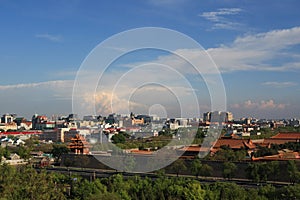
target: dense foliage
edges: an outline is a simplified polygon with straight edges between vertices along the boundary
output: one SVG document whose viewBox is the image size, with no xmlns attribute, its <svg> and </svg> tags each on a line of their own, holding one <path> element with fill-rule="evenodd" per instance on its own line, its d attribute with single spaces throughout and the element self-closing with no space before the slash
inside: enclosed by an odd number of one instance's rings
<svg viewBox="0 0 300 200">
<path fill-rule="evenodd" d="M 0 166 L 0 191 L 1 199 L 6 199 L 11 200 L 22 199 L 66 199 L 65 195 L 64 195 L 62 186 L 63 182 L 57 182 L 55 175 L 50 174 L 46 174 L 46 172 L 37 173 L 34 169 L 25 166 L 25 167 L 18 168 L 12 167 L 4 164 Z"/>
<path fill-rule="evenodd" d="M 251 131 L 251 135 L 250 138 L 253 139 L 258 139 L 269 138 L 277 134 L 278 132 L 277 128 L 276 130 L 272 130 L 271 128 L 261 128 L 259 131 L 255 130 Z M 258 132 L 262 133 L 260 135 L 256 135 L 257 131 Z M 244 137 L 247 138 L 249 137 Z"/>
<path fill-rule="evenodd" d="M 279 150 L 288 149 L 292 151 L 299 152 L 300 152 L 300 143 L 298 142 L 286 142 L 288 143 L 280 144 L 271 144 L 271 146 L 270 148 L 266 147 L 259 147 L 257 151 L 254 154 L 255 157 L 259 157 L 273 155 L 279 154 L 278 153 Z"/>
<path fill-rule="evenodd" d="M 265 162 L 249 163 L 249 164 L 246 170 L 247 178 L 251 179 L 255 182 L 264 182 L 270 179 L 271 176 L 275 177 L 278 176 L 279 172 L 279 165 L 278 161 L 274 161 L 270 162 Z"/>
<path fill-rule="evenodd" d="M 297 184 L 279 188 L 268 185 L 250 189 L 241 187 L 233 183 L 221 182 L 206 184 L 202 183 L 196 179 L 177 177 L 167 177 L 161 172 L 156 179 L 142 178 L 138 176 L 126 178 L 119 174 L 111 176 L 107 178 L 95 179 L 91 181 L 78 176 L 74 176 L 51 173 L 47 173 L 43 171 L 38 172 L 31 168 L 27 167 L 17 168 L 5 165 L 0 165 L 0 191 L 1 199 L 13 200 L 18 199 L 68 199 L 85 200 L 108 199 L 112 200 L 125 199 L 150 199 L 154 200 L 169 199 L 201 199 L 216 200 L 220 199 L 225 200 L 237 199 L 241 200 L 266 199 L 300 199 L 300 185 Z M 194 164 L 196 172 L 200 164 L 197 160 Z M 227 168 L 231 168 L 229 165 Z"/>
<path fill-rule="evenodd" d="M 222 146 L 220 147 L 222 148 L 213 155 L 206 158 L 210 160 L 228 161 L 240 161 L 244 159 L 245 159 L 246 155 L 247 155 L 247 151 L 244 149 L 237 150 L 235 151 L 230 148 L 231 147 L 226 146 Z"/>
</svg>

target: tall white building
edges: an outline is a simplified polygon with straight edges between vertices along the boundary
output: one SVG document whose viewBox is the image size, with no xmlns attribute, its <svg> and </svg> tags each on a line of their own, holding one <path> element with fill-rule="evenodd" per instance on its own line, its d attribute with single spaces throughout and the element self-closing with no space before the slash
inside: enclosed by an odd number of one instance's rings
<svg viewBox="0 0 300 200">
<path fill-rule="evenodd" d="M 222 121 L 226 122 L 234 120 L 233 119 L 233 114 L 230 112 L 215 111 L 213 112 L 207 112 L 203 114 L 203 120 L 206 121 L 212 121 L 210 120 L 218 121 Z"/>
</svg>

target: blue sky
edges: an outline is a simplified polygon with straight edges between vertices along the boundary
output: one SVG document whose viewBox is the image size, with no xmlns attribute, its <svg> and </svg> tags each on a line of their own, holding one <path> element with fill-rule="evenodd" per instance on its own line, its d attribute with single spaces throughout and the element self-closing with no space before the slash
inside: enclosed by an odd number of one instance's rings
<svg viewBox="0 0 300 200">
<path fill-rule="evenodd" d="M 189 0 L 97 1 L 16 1 L 0 0 L 0 64 L 1 68 L 0 91 L 0 113 L 12 112 L 28 117 L 36 112 L 42 114 L 66 114 L 72 112 L 72 88 L 76 73 L 86 56 L 101 42 L 113 35 L 129 29 L 149 26 L 168 28 L 184 33 L 198 42 L 211 56 L 221 71 L 227 95 L 227 109 L 237 117 L 282 118 L 300 117 L 300 108 L 299 104 L 300 96 L 299 80 L 300 70 L 300 14 L 298 10 L 300 2 L 296 0 L 275 0 L 263 1 L 253 0 L 195 1 Z M 161 60 L 166 64 L 169 63 L 162 59 L 171 58 L 163 52 L 155 51 L 150 52 L 144 51 L 144 53 L 129 55 L 117 62 L 116 66 L 126 66 L 139 62 L 150 62 Z M 209 110 L 209 97 L 203 81 L 197 79 L 192 81 L 200 99 L 200 107 L 203 112 Z M 113 97 L 108 91 L 102 91 L 102 95 L 97 96 L 99 103 L 98 107 L 110 108 L 102 104 Z M 114 94 L 117 111 L 127 99 L 122 99 L 124 94 Z M 100 114 L 107 114 L 108 110 L 99 109 Z M 152 91 L 152 96 L 163 95 Z M 171 96 L 166 95 L 165 99 L 161 98 L 162 103 Z M 122 88 L 123 92 L 133 88 Z M 121 68 L 115 68 L 120 74 Z M 136 96 L 136 100 L 142 100 Z"/>
</svg>

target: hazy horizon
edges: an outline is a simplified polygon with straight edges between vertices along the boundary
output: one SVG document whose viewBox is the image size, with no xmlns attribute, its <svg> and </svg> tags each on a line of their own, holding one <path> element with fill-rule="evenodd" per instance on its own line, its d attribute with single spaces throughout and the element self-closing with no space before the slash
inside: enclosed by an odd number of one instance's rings
<svg viewBox="0 0 300 200">
<path fill-rule="evenodd" d="M 154 0 L 138 1 L 96 1 L 88 2 L 80 1 L 53 1 L 0 2 L 0 14 L 2 21 L 0 56 L 2 75 L 0 81 L 0 114 L 13 113 L 29 118 L 35 113 L 48 115 L 72 113 L 72 94 L 74 81 L 82 63 L 94 48 L 109 37 L 130 29 L 144 27 L 161 27 L 181 32 L 199 43 L 210 56 L 217 67 L 223 80 L 227 99 L 227 110 L 233 113 L 234 118 L 249 117 L 272 119 L 293 118 L 300 118 L 300 90 L 299 86 L 300 62 L 300 14 L 298 10 L 300 2 L 295 0 L 265 2 L 257 1 L 233 1 L 213 2 Z M 111 112 L 126 112 L 126 107 L 135 112 L 144 112 L 148 109 L 163 115 L 167 112 L 169 116 L 178 114 L 178 97 L 172 92 L 176 90 L 183 100 L 190 101 L 191 95 L 196 94 L 201 115 L 211 109 L 210 95 L 207 88 L 207 82 L 189 67 L 189 63 L 168 52 L 147 49 L 142 51 L 130 52 L 112 62 L 93 94 L 84 94 L 87 104 L 92 104 L 95 96 L 97 114 L 106 115 Z M 132 82 L 133 78 L 144 81 L 148 74 L 152 74 L 154 83 L 162 79 L 166 85 L 137 86 Z M 193 59 L 196 50 L 183 47 L 173 50 Z M 126 46 L 107 46 L 107 52 L 114 51 L 126 52 Z M 203 60 L 203 74 L 210 76 L 211 71 Z M 184 108 L 186 113 L 192 115 L 195 110 L 192 106 Z M 136 70 L 135 66 L 149 66 L 146 70 L 140 71 Z M 171 66 L 173 71 L 169 69 L 153 65 L 158 62 L 162 66 Z M 184 85 L 186 80 L 191 84 L 191 89 Z M 130 76 L 123 76 L 130 71 Z M 181 80 L 181 74 L 186 78 Z M 114 107 L 111 111 L 111 101 Z M 116 80 L 119 85 L 115 86 Z"/>
</svg>

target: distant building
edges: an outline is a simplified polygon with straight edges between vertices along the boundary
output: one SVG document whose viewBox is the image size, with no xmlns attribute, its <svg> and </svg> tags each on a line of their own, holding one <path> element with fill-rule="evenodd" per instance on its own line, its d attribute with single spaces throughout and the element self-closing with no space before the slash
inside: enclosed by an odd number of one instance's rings
<svg viewBox="0 0 300 200">
<path fill-rule="evenodd" d="M 17 124 L 14 122 L 10 122 L 12 123 L 1 123 L 0 125 L 0 129 L 3 129 L 4 131 L 13 130 L 17 130 Z"/>
<path fill-rule="evenodd" d="M 15 120 L 16 116 L 16 114 L 4 114 L 1 118 L 0 129 L 3 129 L 4 131 L 11 130 L 17 130 L 17 125 L 14 120 Z"/>
<path fill-rule="evenodd" d="M 117 114 L 113 113 L 114 114 L 111 114 L 106 118 L 105 123 L 112 124 L 110 125 L 118 124 L 119 120 L 119 116 Z"/>
<path fill-rule="evenodd" d="M 290 126 L 299 127 L 300 123 L 300 121 L 297 119 L 291 119 L 290 118 L 289 123 Z"/>
<path fill-rule="evenodd" d="M 76 114 L 69 114 L 69 115 L 66 120 L 69 122 L 78 121 L 78 115 Z"/>
<path fill-rule="evenodd" d="M 284 121 L 273 121 L 271 124 L 271 128 L 274 128 L 285 127 L 286 125 Z"/>
<path fill-rule="evenodd" d="M 171 130 L 178 130 L 176 129 L 180 128 L 190 127 L 191 125 L 188 124 L 188 119 L 184 118 L 173 118 L 171 119 L 170 119 L 165 122 L 165 126 Z"/>
<path fill-rule="evenodd" d="M 230 112 L 223 112 L 219 111 L 216 111 L 212 112 L 207 112 L 203 114 L 203 120 L 206 121 L 211 121 L 213 120 L 215 122 L 228 122 L 233 120 L 233 114 Z"/>
<path fill-rule="evenodd" d="M 91 121 L 95 122 L 99 121 L 98 116 L 94 115 L 87 115 L 89 116 L 84 116 L 83 119 L 83 121 Z"/>
<path fill-rule="evenodd" d="M 73 139 L 78 133 L 79 135 L 79 131 L 75 129 L 71 129 L 67 131 L 64 131 L 63 135 L 63 139 L 64 138 L 62 142 L 71 142 L 72 137 Z"/>
<path fill-rule="evenodd" d="M 138 115 L 134 118 L 137 119 L 138 119 L 142 120 L 143 118 L 144 123 L 147 124 L 151 123 L 151 117 L 147 115 Z"/>
<path fill-rule="evenodd" d="M 132 133 L 134 134 L 131 134 L 135 137 L 133 138 L 146 138 L 155 137 L 159 135 L 157 130 L 151 130 L 149 131 L 137 131 Z"/>
<path fill-rule="evenodd" d="M 145 123 L 143 118 L 139 119 L 133 118 L 132 121 L 132 125 L 143 125 Z"/>
<path fill-rule="evenodd" d="M 21 129 L 25 130 L 29 130 L 32 129 L 32 123 L 31 121 L 27 121 L 24 117 L 16 117 L 14 121 L 17 125 L 18 130 L 23 130 Z"/>
<path fill-rule="evenodd" d="M 10 124 L 8 123 L 13 123 L 16 116 L 16 114 L 4 114 L 1 118 L 1 123 Z"/>
<path fill-rule="evenodd" d="M 47 125 L 48 121 L 48 118 L 46 116 L 35 114 L 34 116 L 33 114 L 32 121 L 32 129 L 36 130 L 40 130 L 54 128 L 55 126 L 56 125 L 52 123 L 48 124 Z"/>
<path fill-rule="evenodd" d="M 131 121 L 131 125 L 139 125 L 150 124 L 151 122 L 151 117 L 147 115 L 137 115 L 136 117 L 134 113 L 131 113 L 130 116 Z"/>
<path fill-rule="evenodd" d="M 65 132 L 71 130 L 68 128 L 56 128 L 58 129 L 48 130 L 43 130 L 42 134 L 39 134 L 39 139 L 42 140 L 56 142 L 64 142 L 65 138 L 64 134 Z"/>
</svg>

